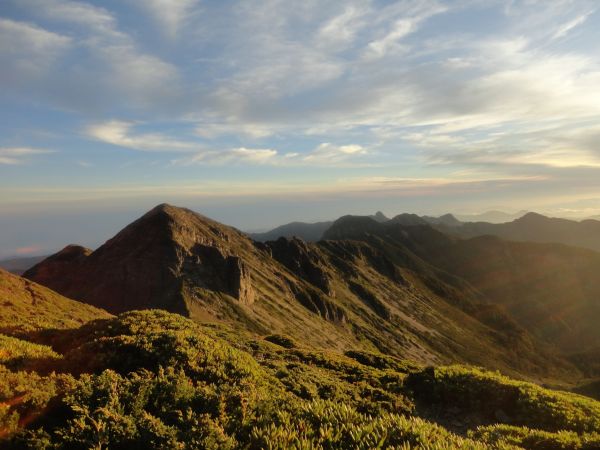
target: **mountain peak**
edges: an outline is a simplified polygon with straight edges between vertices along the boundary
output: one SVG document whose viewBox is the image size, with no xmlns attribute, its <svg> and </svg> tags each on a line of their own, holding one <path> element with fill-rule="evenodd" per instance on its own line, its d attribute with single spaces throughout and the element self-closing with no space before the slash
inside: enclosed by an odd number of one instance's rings
<svg viewBox="0 0 600 450">
<path fill-rule="evenodd" d="M 388 221 L 389 219 L 383 212 L 379 211 L 378 211 L 372 216 L 371 217 L 378 222 L 382 223 Z"/>
<path fill-rule="evenodd" d="M 390 219 L 390 223 L 394 223 L 406 226 L 426 225 L 427 221 L 415 214 L 407 213 L 401 213 Z"/>
<path fill-rule="evenodd" d="M 160 308 L 188 315 L 189 306 L 183 287 L 187 276 L 193 277 L 203 288 L 228 295 L 242 303 L 253 303 L 254 295 L 249 286 L 248 266 L 240 255 L 248 255 L 248 260 L 255 247 L 250 240 L 240 232 L 187 209 L 167 204 L 160 204 L 126 227 L 91 254 L 75 246 L 66 248 L 39 264 L 24 275 L 33 280 L 44 281 L 46 285 L 72 298 L 80 299 L 115 312 L 144 308 Z"/>
<path fill-rule="evenodd" d="M 528 212 L 514 221 L 517 222 L 532 222 L 534 221 L 538 222 L 544 220 L 548 220 L 549 218 L 548 217 L 538 213 L 534 212 Z"/>
</svg>

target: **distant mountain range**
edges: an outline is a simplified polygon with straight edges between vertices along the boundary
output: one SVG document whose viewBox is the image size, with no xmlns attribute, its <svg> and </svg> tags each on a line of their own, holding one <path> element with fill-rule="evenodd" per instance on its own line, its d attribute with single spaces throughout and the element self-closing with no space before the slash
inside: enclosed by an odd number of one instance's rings
<svg viewBox="0 0 600 450">
<path fill-rule="evenodd" d="M 315 242 L 321 239 L 324 233 L 333 223 L 333 221 L 324 221 L 315 223 L 293 222 L 275 228 L 269 231 L 260 233 L 247 233 L 251 238 L 257 241 L 263 242 L 277 239 L 281 237 L 288 238 L 299 237 L 308 242 Z"/>
<path fill-rule="evenodd" d="M 389 222 L 407 226 L 430 225 L 443 232 L 465 238 L 489 235 L 501 237 L 509 240 L 530 242 L 559 243 L 600 251 L 600 221 L 589 219 L 578 221 L 548 217 L 532 212 L 528 213 L 524 211 L 511 215 L 497 211 L 492 211 L 479 215 L 468 216 L 475 219 L 487 217 L 493 221 L 510 218 L 519 217 L 509 222 L 495 223 L 481 221 L 465 222 L 450 213 L 437 217 L 427 216 L 405 213 L 397 215 L 390 219 L 379 213 L 369 217 L 380 223 Z M 308 242 L 315 242 L 322 239 L 334 222 L 326 222 L 310 223 L 296 222 L 278 227 L 266 233 L 254 234 L 248 234 L 251 238 L 261 241 L 275 240 L 280 237 L 298 237 Z"/>
<path fill-rule="evenodd" d="M 530 211 L 522 210 L 515 213 L 507 213 L 502 211 L 492 210 L 483 213 L 477 214 L 456 214 L 456 217 L 462 222 L 480 222 L 499 223 L 503 223 L 510 222 L 519 218 L 523 216 Z"/>
<path fill-rule="evenodd" d="M 335 222 L 333 221 L 326 221 L 322 222 L 311 223 L 301 222 L 292 222 L 275 228 L 269 231 L 260 233 L 247 233 L 254 240 L 264 242 L 277 239 L 281 237 L 288 238 L 298 237 L 308 242 L 315 242 L 321 239 L 326 230 Z M 379 211 L 370 217 L 379 222 L 384 222 L 390 220 L 381 212 Z"/>
<path fill-rule="evenodd" d="M 0 260 L 0 268 L 15 274 L 20 275 L 30 268 L 34 265 L 45 259 L 48 255 L 43 256 L 22 257 Z"/>
<path fill-rule="evenodd" d="M 551 218 L 531 212 L 511 222 L 499 224 L 494 224 L 483 222 L 474 222 L 464 223 L 458 227 L 449 227 L 441 224 L 436 227 L 441 230 L 465 238 L 488 235 L 494 235 L 508 240 L 534 242 L 559 243 L 600 251 L 600 221 L 588 219 L 580 222 L 566 219 Z"/>
</svg>

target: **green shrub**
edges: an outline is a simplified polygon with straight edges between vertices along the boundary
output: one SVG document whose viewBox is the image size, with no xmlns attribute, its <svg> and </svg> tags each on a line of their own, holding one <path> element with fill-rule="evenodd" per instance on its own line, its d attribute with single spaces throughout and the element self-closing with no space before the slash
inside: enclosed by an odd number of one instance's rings
<svg viewBox="0 0 600 450">
<path fill-rule="evenodd" d="M 498 425 L 479 427 L 476 430 L 469 433 L 469 437 L 476 440 L 485 442 L 491 445 L 496 445 L 501 443 L 518 446 L 532 450 L 578 450 L 583 449 L 588 450 L 600 448 L 600 435 L 596 433 L 580 435 L 571 431 L 565 431 L 551 432 L 507 425 Z"/>
<path fill-rule="evenodd" d="M 350 448 L 355 449 L 392 448 L 464 449 L 485 449 L 487 446 L 468 439 L 461 438 L 447 431 L 441 427 L 418 418 L 406 418 L 402 416 L 387 414 L 377 417 L 373 417 L 362 414 L 347 405 L 323 401 L 307 403 L 292 411 L 279 411 L 274 418 L 263 418 L 262 423 L 254 428 L 250 437 L 250 448 L 255 449 L 321 448 L 326 449 Z"/>
<path fill-rule="evenodd" d="M 373 353 L 364 351 L 351 350 L 344 352 L 346 356 L 355 360 L 364 365 L 380 369 L 389 369 L 403 373 L 408 373 L 420 370 L 422 367 L 410 361 L 404 360 L 386 355 Z"/>
<path fill-rule="evenodd" d="M 0 364 L 0 437 L 9 436 L 17 430 L 19 426 L 32 425 L 52 415 L 58 407 L 56 400 L 75 386 L 75 380 L 69 375 L 52 375 L 45 377 L 32 372 L 12 372 Z"/>
<path fill-rule="evenodd" d="M 428 368 L 420 372 L 409 375 L 405 383 L 413 392 L 417 400 L 430 404 L 455 407 L 464 412 L 477 413 L 489 422 L 510 422 L 514 424 L 556 432 L 560 430 L 571 430 L 579 433 L 600 431 L 600 402 L 576 394 L 545 389 L 535 384 L 513 380 L 502 375 L 477 368 L 469 368 L 462 366 L 446 366 L 448 367 Z M 506 421 L 499 417 L 506 414 Z"/>
<path fill-rule="evenodd" d="M 0 363 L 11 369 L 16 370 L 27 368 L 34 368 L 41 371 L 44 367 L 53 366 L 55 362 L 62 357 L 54 351 L 49 346 L 37 344 L 16 338 L 7 336 L 0 334 Z"/>
</svg>

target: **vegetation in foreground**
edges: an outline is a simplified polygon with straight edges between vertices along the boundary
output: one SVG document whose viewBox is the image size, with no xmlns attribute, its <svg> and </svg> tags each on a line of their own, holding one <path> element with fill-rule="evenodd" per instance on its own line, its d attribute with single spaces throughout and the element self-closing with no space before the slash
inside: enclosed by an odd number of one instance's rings
<svg viewBox="0 0 600 450">
<path fill-rule="evenodd" d="M 261 340 L 217 325 L 202 326 L 180 316 L 160 311 L 134 311 L 113 318 L 96 320 L 78 328 L 35 335 L 36 343 L 12 337 L 0 338 L 0 448 L 11 449 L 33 448 L 110 449 L 221 448 L 326 448 L 531 449 L 600 449 L 600 402 L 575 394 L 553 391 L 472 367 L 457 366 L 428 368 L 387 356 L 355 351 L 343 355 L 310 349 L 285 336 L 273 335 Z"/>
</svg>

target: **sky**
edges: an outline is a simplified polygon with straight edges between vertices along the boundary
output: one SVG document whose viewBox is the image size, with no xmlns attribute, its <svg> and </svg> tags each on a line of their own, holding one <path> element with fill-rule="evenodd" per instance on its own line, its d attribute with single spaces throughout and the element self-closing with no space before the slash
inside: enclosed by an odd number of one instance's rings
<svg viewBox="0 0 600 450">
<path fill-rule="evenodd" d="M 564 217 L 584 217 L 600 214 L 600 3 L 593 0 L 506 0 L 296 1 L 120 0 L 116 1 L 4 0 L 0 2 L 0 257 L 44 253 L 74 242 L 95 247 L 154 205 L 165 202 L 188 207 L 243 230 L 260 230 L 294 220 L 317 221 L 349 214 L 416 212 L 421 214 L 474 213 L 498 208 L 509 212 L 526 209 Z"/>
</svg>

